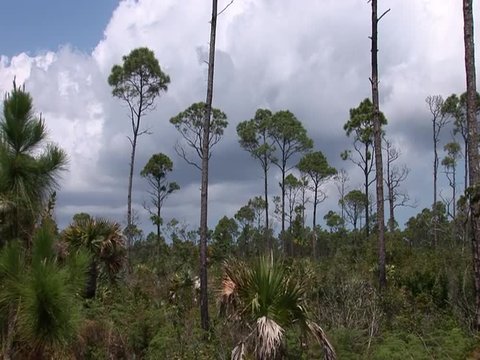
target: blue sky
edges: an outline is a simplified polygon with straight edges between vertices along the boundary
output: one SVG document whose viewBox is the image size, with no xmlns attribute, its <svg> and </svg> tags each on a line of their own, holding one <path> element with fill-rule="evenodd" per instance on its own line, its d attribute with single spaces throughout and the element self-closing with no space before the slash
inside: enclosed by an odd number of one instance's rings
<svg viewBox="0 0 480 360">
<path fill-rule="evenodd" d="M 62 45 L 69 44 L 78 49 L 89 53 L 103 37 L 103 32 L 114 10 L 118 4 L 118 0 L 9 0 L 3 0 L 0 13 L 0 33 L 3 34 L 0 47 L 0 53 L 10 57 L 21 52 L 25 52 L 34 55 L 45 50 L 56 50 Z"/>
</svg>

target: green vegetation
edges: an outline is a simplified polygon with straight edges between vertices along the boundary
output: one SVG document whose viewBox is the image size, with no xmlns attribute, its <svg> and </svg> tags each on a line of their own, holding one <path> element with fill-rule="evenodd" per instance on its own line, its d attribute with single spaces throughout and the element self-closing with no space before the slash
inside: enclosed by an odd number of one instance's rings
<svg viewBox="0 0 480 360">
<path fill-rule="evenodd" d="M 140 173 L 148 182 L 150 202 L 146 207 L 157 230 L 145 236 L 133 221 L 131 202 L 134 163 L 141 118 L 171 81 L 148 48 L 139 48 L 123 58 L 123 66 L 115 65 L 108 80 L 114 95 L 127 103 L 131 112 L 132 135 L 128 194 L 127 226 L 124 230 L 117 222 L 78 212 L 67 227 L 59 230 L 54 215 L 58 179 L 66 164 L 66 153 L 46 139 L 45 122 L 33 114 L 33 98 L 14 83 L 12 91 L 5 97 L 0 125 L 0 327 L 1 359 L 248 359 L 265 360 L 292 359 L 479 359 L 480 265 L 472 260 L 470 239 L 473 235 L 474 255 L 480 251 L 470 223 L 478 223 L 480 197 L 465 179 L 464 193 L 457 202 L 456 166 L 462 152 L 466 152 L 472 138 L 465 138 L 468 117 L 467 98 L 453 95 L 444 103 L 440 96 L 427 100 L 433 119 L 434 157 L 434 203 L 409 219 L 402 230 L 395 224 L 394 208 L 406 204 L 399 200 L 401 183 L 409 171 L 387 166 L 388 199 L 371 199 L 372 171 L 378 171 L 381 150 L 372 139 L 380 135 L 379 125 L 387 125 L 386 118 L 368 98 L 350 112 L 350 120 L 343 126 L 347 136 L 352 136 L 354 152 L 346 150 L 341 156 L 359 166 L 363 177 L 363 191 L 349 186 L 346 171 L 332 168 L 324 154 L 316 148 L 301 121 L 289 110 L 258 109 L 251 120 L 240 122 L 236 128 L 240 146 L 262 164 L 263 196 L 254 196 L 232 216 L 222 216 L 214 229 L 207 229 L 208 162 L 214 147 L 226 133 L 227 115 L 211 106 L 213 81 L 212 58 L 210 62 L 208 102 L 197 102 L 169 120 L 185 141 L 175 149 L 184 160 L 202 171 L 201 231 L 164 215 L 161 207 L 169 195 L 181 189 L 177 183 L 166 180 L 173 170 L 173 161 L 164 153 L 153 154 Z M 454 135 L 461 134 L 465 143 L 453 141 L 444 146 L 447 155 L 442 162 L 452 189 L 452 198 L 437 202 L 438 138 L 446 117 L 454 117 Z M 338 183 L 340 212 L 319 206 L 328 194 L 321 189 L 336 179 Z M 383 234 L 382 208 L 383 200 L 390 200 L 390 231 Z M 278 168 L 279 196 L 268 186 L 272 163 Z M 307 225 L 306 208 L 313 195 L 312 228 Z M 387 165 L 399 158 L 399 153 L 387 146 Z M 478 165 L 464 157 L 466 172 L 478 171 Z M 216 25 L 216 0 L 213 1 L 212 30 Z M 321 213 L 328 231 L 317 223 L 317 213 Z M 276 205 L 275 211 L 268 210 L 271 200 Z M 381 123 L 374 127 L 373 116 Z"/>
</svg>

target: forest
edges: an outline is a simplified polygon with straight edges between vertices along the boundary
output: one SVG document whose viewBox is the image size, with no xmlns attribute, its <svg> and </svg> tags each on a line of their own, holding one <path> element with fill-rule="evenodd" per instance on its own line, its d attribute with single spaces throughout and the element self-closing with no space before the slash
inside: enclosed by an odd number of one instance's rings
<svg viewBox="0 0 480 360">
<path fill-rule="evenodd" d="M 244 359 L 268 360 L 291 359 L 480 359 L 480 194 L 480 167 L 478 127 L 480 100 L 476 85 L 472 0 L 463 0 L 465 60 L 466 91 L 444 97 L 432 94 L 425 99 L 431 130 L 431 162 L 424 166 L 431 179 L 432 206 L 419 210 L 403 185 L 410 171 L 388 134 L 388 118 L 381 110 L 377 50 L 378 25 L 389 11 L 377 12 L 377 0 L 371 0 L 371 73 L 364 76 L 369 80 L 372 95 L 351 108 L 342 127 L 351 146 L 339 155 L 362 175 L 362 186 L 355 188 L 346 169 L 333 167 L 319 144 L 315 144 L 299 118 L 289 110 L 251 109 L 251 118 L 235 124 L 239 152 L 246 152 L 256 163 L 263 192 L 250 199 L 231 216 L 224 215 L 212 228 L 208 228 L 209 168 L 215 161 L 215 146 L 221 141 L 230 122 L 225 112 L 212 106 L 215 86 L 215 48 L 217 17 L 229 8 L 218 9 L 217 0 L 212 0 L 206 97 L 170 117 L 168 126 L 175 127 L 179 140 L 171 154 L 154 153 L 144 165 L 135 161 L 144 136 L 150 135 L 143 121 L 175 80 L 164 71 L 152 50 L 144 46 L 133 49 L 111 68 L 107 81 L 116 104 L 126 112 L 130 128 L 128 170 L 125 174 L 126 224 L 94 214 L 77 211 L 66 228 L 57 224 L 55 210 L 61 176 L 68 170 L 68 154 L 49 136 L 46 119 L 35 110 L 35 101 L 26 86 L 15 81 L 3 101 L 0 119 L 0 320 L 1 359 Z M 191 201 L 201 214 L 198 223 L 190 224 L 170 216 L 164 207 L 181 188 L 175 178 L 174 161 L 182 161 L 198 171 L 199 197 Z M 148 190 L 144 208 L 154 230 L 146 234 L 138 220 L 132 194 L 138 190 L 138 174 Z M 329 209 L 321 205 L 328 197 L 326 187 L 336 190 L 338 208 Z M 417 212 L 402 225 L 398 219 L 402 207 Z M 440 191 L 440 181 L 446 181 L 448 191 Z"/>
</svg>

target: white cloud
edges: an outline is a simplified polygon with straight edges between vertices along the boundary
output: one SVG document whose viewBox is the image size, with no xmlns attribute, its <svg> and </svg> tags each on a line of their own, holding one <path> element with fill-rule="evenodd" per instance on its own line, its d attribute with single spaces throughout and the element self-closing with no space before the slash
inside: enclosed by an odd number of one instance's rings
<svg viewBox="0 0 480 360">
<path fill-rule="evenodd" d="M 208 47 L 210 7 L 195 0 L 127 0 L 120 2 L 94 51 L 90 55 L 67 47 L 30 56 L 23 53 L 11 58 L 0 57 L 0 96 L 10 88 L 14 75 L 19 83 L 25 82 L 34 99 L 36 110 L 44 114 L 52 139 L 69 152 L 70 170 L 63 182 L 64 196 L 60 193 L 59 217 L 71 216 L 75 208 L 120 215 L 125 192 L 130 148 L 126 137 L 130 132 L 126 110 L 120 101 L 112 98 L 107 80 L 112 65 L 121 61 L 121 57 L 137 46 L 147 46 L 153 49 L 163 69 L 171 78 L 170 90 L 158 100 L 156 111 L 146 117 L 144 124 L 155 134 L 140 139 L 137 166 L 137 173 L 152 153 L 163 151 L 174 159 L 176 177 L 184 188 L 165 209 L 165 215 L 182 216 L 192 223 L 197 221 L 199 174 L 176 157 L 172 148 L 178 137 L 168 119 L 194 102 L 204 100 L 206 84 L 206 52 Z M 219 17 L 214 98 L 214 104 L 226 112 L 231 122 L 225 138 L 215 151 L 212 164 L 216 178 L 212 178 L 211 223 L 224 213 L 233 215 L 235 209 L 246 203 L 244 199 L 262 192 L 260 167 L 245 155 L 237 144 L 235 129 L 237 122 L 250 118 L 258 107 L 270 107 L 274 110 L 290 109 L 302 120 L 321 151 L 325 152 L 334 166 L 351 168 L 352 186 L 361 182 L 358 169 L 340 161 L 337 153 L 351 145 L 342 130 L 349 109 L 369 95 L 370 53 L 370 8 L 364 0 L 308 1 L 237 0 Z M 387 133 L 399 143 L 404 153 L 402 161 L 407 162 L 412 169 L 410 181 L 405 185 L 422 196 L 421 206 L 427 206 L 431 200 L 422 189 L 430 189 L 430 177 L 424 175 L 431 166 L 428 155 L 418 152 L 429 148 L 428 117 L 424 100 L 427 95 L 439 93 L 445 95 L 463 90 L 464 78 L 461 5 L 455 0 L 429 1 L 404 0 L 387 4 L 393 8 L 380 22 L 380 65 L 382 109 L 391 121 Z M 142 189 L 146 185 L 137 177 L 135 199 L 139 210 L 143 199 Z M 333 198 L 319 208 L 319 220 L 328 209 L 336 206 L 335 191 L 331 190 Z M 278 192 L 272 176 L 270 193 Z M 92 205 L 82 203 L 76 198 L 91 199 Z M 231 1 L 221 0 L 220 10 Z M 424 136 L 422 144 L 418 140 L 419 135 Z"/>
</svg>

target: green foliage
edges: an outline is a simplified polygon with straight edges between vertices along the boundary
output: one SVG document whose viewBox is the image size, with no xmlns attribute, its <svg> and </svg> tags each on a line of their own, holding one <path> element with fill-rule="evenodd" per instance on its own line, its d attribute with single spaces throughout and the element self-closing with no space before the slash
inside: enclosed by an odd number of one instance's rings
<svg viewBox="0 0 480 360">
<path fill-rule="evenodd" d="M 357 223 L 364 210 L 367 203 L 367 197 L 364 193 L 359 190 L 353 190 L 347 193 L 343 199 L 339 200 L 339 204 L 344 206 L 345 213 L 356 231 L 357 227 Z"/>
<path fill-rule="evenodd" d="M 454 121 L 454 135 L 459 134 L 466 140 L 468 132 L 466 121 L 466 93 L 460 94 L 460 98 L 457 94 L 453 94 L 445 100 L 441 109 L 442 114 L 453 117 Z M 476 99 L 477 105 L 477 113 L 480 113 L 480 94 L 477 93 Z"/>
<path fill-rule="evenodd" d="M 92 259 L 90 265 L 89 276 L 86 288 L 85 296 L 88 298 L 94 297 L 96 292 L 98 272 L 98 264 L 101 264 L 101 274 L 107 276 L 110 281 L 113 282 L 125 263 L 126 250 L 125 245 L 125 239 L 121 231 L 120 225 L 105 219 L 99 218 L 94 218 L 83 215 L 75 217 L 74 222 L 67 227 L 61 234 L 63 240 L 67 245 L 70 251 L 75 251 L 82 250 L 88 251 Z"/>
<path fill-rule="evenodd" d="M 174 117 L 170 118 L 170 123 L 175 126 L 175 127 L 184 139 L 188 147 L 193 149 L 200 159 L 203 159 L 204 154 L 202 154 L 203 132 L 204 125 L 206 114 L 206 104 L 202 102 L 198 102 L 193 104 L 188 108 Z M 214 145 L 218 143 L 223 135 L 224 131 L 228 124 L 227 117 L 225 113 L 218 109 L 212 108 L 209 132 L 209 150 L 208 159 L 211 155 L 211 150 Z M 187 162 L 199 168 L 199 165 L 188 159 L 185 150 L 177 147 L 176 150 Z"/>
<path fill-rule="evenodd" d="M 141 172 L 142 177 L 151 177 L 155 179 L 161 179 L 167 176 L 168 173 L 172 171 L 173 167 L 173 163 L 170 158 L 166 155 L 162 153 L 158 153 L 151 156 L 147 163 Z"/>
<path fill-rule="evenodd" d="M 150 197 L 150 205 L 144 205 L 150 215 L 153 224 L 157 226 L 157 236 L 160 237 L 160 225 L 162 225 L 161 211 L 163 204 L 167 197 L 174 192 L 179 190 L 180 186 L 175 182 L 168 182 L 167 179 L 168 174 L 173 170 L 173 163 L 169 157 L 162 153 L 158 153 L 151 156 L 141 172 L 141 176 L 147 179 L 150 189 L 149 193 Z"/>
<path fill-rule="evenodd" d="M 268 136 L 269 129 L 272 125 L 272 112 L 267 109 L 258 109 L 255 114 L 254 118 L 250 120 L 241 122 L 237 126 L 237 133 L 239 138 L 239 142 L 242 148 L 249 152 L 253 157 L 258 159 L 261 163 L 263 168 L 268 168 L 268 165 L 274 154 L 275 148 L 271 140 Z"/>
<path fill-rule="evenodd" d="M 245 347 L 254 349 L 257 358 L 275 358 L 275 354 L 284 346 L 284 330 L 296 325 L 302 331 L 311 333 L 324 346 L 328 359 L 335 359 L 334 352 L 320 327 L 312 321 L 306 309 L 304 298 L 306 290 L 304 283 L 289 274 L 284 264 L 271 258 L 261 257 L 249 265 L 236 261 L 230 261 L 226 263 L 224 269 L 225 273 L 221 289 L 221 313 L 230 314 L 230 318 L 239 322 L 238 329 L 248 329 L 247 333 L 240 336 L 239 342 L 232 353 L 243 353 Z M 232 358 L 242 358 L 233 355 Z"/>
<path fill-rule="evenodd" d="M 220 219 L 213 233 L 212 238 L 212 246 L 211 244 L 213 258 L 217 261 L 220 261 L 232 255 L 234 246 L 236 245 L 236 238 L 238 235 L 238 226 L 235 220 L 225 216 Z"/>
<path fill-rule="evenodd" d="M 459 359 L 465 359 L 473 344 L 473 340 L 459 328 L 453 328 L 449 330 L 434 330 L 429 334 L 422 334 L 399 332 L 393 332 L 386 334 L 381 342 L 374 349 L 372 359 L 392 359 L 399 360 L 409 358 L 422 360 L 423 359 L 427 360 L 432 358 Z"/>
<path fill-rule="evenodd" d="M 373 140 L 373 104 L 368 97 L 361 102 L 357 108 L 350 109 L 350 120 L 345 123 L 344 128 L 346 132 L 347 136 L 350 136 L 353 132 L 355 140 L 359 141 L 364 144 L 371 144 Z M 380 113 L 380 119 L 381 125 L 386 125 L 387 121 L 383 113 Z"/>
<path fill-rule="evenodd" d="M 61 264 L 55 252 L 53 227 L 46 224 L 37 231 L 33 239 L 33 244 L 31 260 L 29 262 L 19 243 L 12 242 L 0 251 L 0 276 L 2 280 L 2 286 L 0 290 L 0 311 L 2 319 L 4 354 L 14 351 L 16 346 L 21 346 L 17 351 L 25 352 L 29 349 L 39 356 L 56 351 L 63 351 L 69 345 L 76 335 L 81 317 L 81 310 L 79 294 L 81 288 L 79 284 L 83 285 L 89 259 L 83 252 L 71 253 Z M 16 343 L 12 343 L 10 339 L 16 339 Z"/>
<path fill-rule="evenodd" d="M 326 158 L 321 151 L 316 152 L 308 153 L 299 161 L 298 168 L 301 172 L 308 174 L 312 181 L 317 184 L 337 174 L 337 170 L 329 165 Z"/>
<path fill-rule="evenodd" d="M 153 52 L 147 48 L 138 48 L 133 50 L 127 55 L 122 57 L 123 65 L 114 65 L 107 81 L 112 88 L 112 95 L 127 102 L 136 116 L 140 117 L 147 109 L 152 107 L 154 99 L 159 95 L 161 91 L 166 91 L 170 80 L 169 76 L 163 73 L 158 62 Z"/>
<path fill-rule="evenodd" d="M 447 217 L 445 204 L 441 202 L 438 202 L 434 205 L 432 210 L 426 208 L 424 209 L 414 217 L 412 217 L 406 222 L 405 236 L 412 245 L 417 246 L 423 246 L 433 244 L 433 226 L 434 216 L 436 216 L 437 227 L 439 231 L 439 242 L 444 244 L 450 242 L 452 243 L 448 229 L 449 226 Z"/>
<path fill-rule="evenodd" d="M 138 241 L 132 246 L 129 271 L 122 273 L 125 256 L 124 236 L 118 224 L 79 212 L 58 240 L 53 213 L 57 175 L 66 160 L 60 150 L 45 144 L 45 128 L 42 120 L 32 115 L 31 99 L 25 91 L 15 87 L 5 100 L 4 116 L 0 125 L 0 195 L 2 202 L 0 265 L 0 321 L 2 357 L 6 358 L 161 359 L 239 359 L 243 351 L 261 358 L 308 359 L 319 358 L 324 348 L 329 359 L 334 357 L 325 334 L 317 323 L 325 324 L 340 359 L 450 359 L 466 359 L 478 343 L 471 327 L 475 314 L 472 261 L 463 238 L 462 221 L 466 221 L 465 198 L 459 202 L 460 216 L 450 222 L 444 204 L 438 203 L 409 219 L 406 229 L 387 234 L 387 274 L 389 287 L 380 293 L 375 287 L 377 272 L 377 245 L 373 238 L 358 237 L 358 231 L 347 231 L 339 214 L 331 210 L 323 217 L 330 232 L 318 226 L 312 229 L 304 225 L 305 189 L 328 180 L 335 172 L 321 152 L 307 153 L 298 164 L 302 179 L 287 173 L 297 154 L 310 150 L 312 143 L 301 123 L 288 110 L 275 113 L 260 108 L 252 119 L 237 126 L 240 144 L 267 169 L 272 161 L 283 171 L 281 187 L 287 201 L 278 197 L 279 214 L 289 214 L 290 226 L 279 239 L 263 227 L 266 204 L 264 197 L 254 197 L 231 218 L 223 217 L 210 234 L 211 242 L 208 249 L 209 289 L 220 288 L 209 293 L 210 300 L 220 295 L 218 315 L 211 305 L 211 331 L 207 334 L 201 330 L 198 308 L 198 231 L 176 220 L 164 223 L 159 213 L 152 214 L 152 220 L 162 231 L 144 238 L 140 228 L 129 225 L 127 232 L 138 235 Z M 200 158 L 206 105 L 197 103 L 170 120 Z M 165 196 L 178 189 L 177 184 L 165 181 L 174 164 L 166 155 L 159 153 L 152 156 L 141 173 Z M 351 120 L 344 130 L 357 141 L 371 142 L 370 103 L 366 100 L 350 112 Z M 355 189 L 340 201 L 355 229 L 367 202 L 365 193 Z M 268 241 L 277 245 L 281 240 L 289 245 L 293 256 L 283 261 L 275 261 L 270 258 L 250 259 L 264 252 Z M 214 109 L 210 146 L 219 141 L 227 125 L 226 115 Z M 443 166 L 455 167 L 461 148 L 456 142 L 445 145 L 448 157 Z M 452 116 L 462 119 L 461 97 L 448 102 Z M 119 84 L 113 94 L 123 99 L 135 93 Z M 137 67 L 137 62 L 112 70 L 112 79 L 121 79 L 126 66 Z M 434 220 L 439 232 L 439 242 L 432 249 Z M 87 300 L 81 298 L 89 287 L 95 289 L 96 296 Z M 320 261 L 311 256 L 311 244 L 318 247 Z M 150 93 L 166 89 L 167 78 Z M 359 153 L 370 162 L 372 153 L 368 149 Z"/>
<path fill-rule="evenodd" d="M 24 87 L 18 88 L 14 82 L 12 91 L 6 95 L 3 105 L 3 116 L 0 122 L 0 197 L 2 202 L 0 234 L 1 239 L 0 243 L 4 243 L 9 240 L 20 238 L 25 241 L 30 240 L 35 224 L 40 214 L 47 204 L 50 195 L 57 187 L 57 182 L 60 172 L 64 170 L 67 162 L 67 156 L 60 148 L 46 141 L 47 133 L 43 120 L 33 114 L 33 102 L 31 96 L 25 91 Z"/>
<path fill-rule="evenodd" d="M 271 124 L 268 129 L 268 135 L 273 141 L 276 151 L 280 153 L 276 158 L 272 158 L 272 162 L 278 166 L 283 171 L 287 171 L 287 163 L 295 154 L 305 152 L 309 150 L 313 147 L 313 141 L 308 137 L 307 132 L 302 123 L 289 110 L 276 112 L 272 117 Z"/>
<path fill-rule="evenodd" d="M 337 213 L 331 210 L 329 210 L 327 214 L 324 215 L 323 219 L 325 220 L 326 224 L 330 228 L 332 232 L 336 232 L 344 226 L 344 222 L 340 215 Z"/>
<path fill-rule="evenodd" d="M 263 198 L 257 196 L 248 201 L 247 205 L 241 207 L 234 216 L 239 226 L 239 235 L 237 240 L 238 248 L 238 253 L 245 257 L 262 254 L 264 252 L 267 242 L 265 238 L 271 234 L 265 232 L 265 229 L 262 225 L 262 218 L 265 207 L 265 202 Z"/>
</svg>

